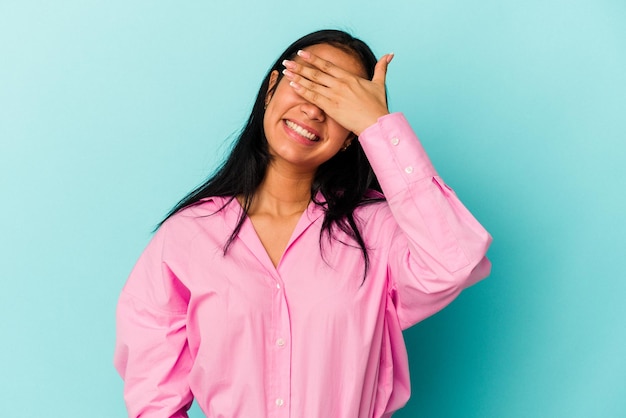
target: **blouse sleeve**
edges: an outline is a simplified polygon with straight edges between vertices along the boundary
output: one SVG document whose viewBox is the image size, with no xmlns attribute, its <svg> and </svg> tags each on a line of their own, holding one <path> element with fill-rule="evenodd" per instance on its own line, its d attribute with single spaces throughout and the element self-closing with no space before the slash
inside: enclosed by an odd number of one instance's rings
<svg viewBox="0 0 626 418">
<path fill-rule="evenodd" d="M 400 325 L 404 329 L 435 313 L 447 305 L 465 288 L 489 275 L 491 264 L 485 256 L 492 238 L 463 205 L 454 193 L 437 174 L 420 142 L 403 115 L 399 112 L 382 117 L 374 124 L 361 133 L 359 140 L 378 178 L 392 213 L 394 233 L 388 259 L 389 290 L 395 305 Z"/>
<path fill-rule="evenodd" d="M 114 359 L 114 365 L 124 381 L 124 395 L 129 417 L 162 417 L 185 418 L 193 399 L 187 380 L 191 366 L 191 362 L 186 335 L 186 308 L 189 298 L 188 291 L 180 282 L 164 258 L 166 229 L 165 224 L 157 232 L 139 259 L 131 273 L 119 299 L 117 310 L 117 335 Z"/>
</svg>

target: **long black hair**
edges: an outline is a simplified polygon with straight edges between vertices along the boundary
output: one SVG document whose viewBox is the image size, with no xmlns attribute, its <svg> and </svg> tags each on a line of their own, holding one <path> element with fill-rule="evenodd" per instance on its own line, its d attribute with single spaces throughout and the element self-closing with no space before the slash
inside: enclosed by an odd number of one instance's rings
<svg viewBox="0 0 626 418">
<path fill-rule="evenodd" d="M 284 59 L 292 60 L 296 55 L 297 51 L 313 45 L 326 44 L 336 47 L 358 58 L 371 80 L 377 60 L 370 48 L 362 41 L 345 32 L 337 30 L 320 30 L 307 35 L 292 43 L 273 64 L 267 73 L 261 85 L 248 120 L 236 141 L 227 159 L 211 177 L 193 190 L 174 206 L 157 228 L 173 215 L 184 208 L 198 204 L 202 199 L 217 196 L 229 197 L 228 201 L 222 209 L 237 197 L 241 197 L 243 210 L 236 226 L 224 246 L 224 254 L 240 232 L 257 189 L 263 180 L 271 158 L 263 126 L 266 98 L 268 94 L 271 74 L 277 70 L 278 78 L 271 89 L 275 89 L 282 77 L 282 63 Z M 311 190 L 311 195 L 314 203 L 323 207 L 325 212 L 320 239 L 320 246 L 324 233 L 329 239 L 333 237 L 333 227 L 338 228 L 354 240 L 362 252 L 365 262 L 365 275 L 368 269 L 369 261 L 367 247 L 360 232 L 354 213 L 356 207 L 382 200 L 382 193 L 368 193 L 369 190 L 381 192 L 379 183 L 358 141 L 353 141 L 351 146 L 344 151 L 338 153 L 319 167 L 316 172 Z M 314 199 L 319 191 L 323 197 L 323 201 Z"/>
</svg>

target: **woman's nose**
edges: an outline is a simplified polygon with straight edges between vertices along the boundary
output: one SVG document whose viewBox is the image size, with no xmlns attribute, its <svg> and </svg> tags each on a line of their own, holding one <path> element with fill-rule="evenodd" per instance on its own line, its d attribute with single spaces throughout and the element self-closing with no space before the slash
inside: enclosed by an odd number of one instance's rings
<svg viewBox="0 0 626 418">
<path fill-rule="evenodd" d="M 322 122 L 325 120 L 325 113 L 322 109 L 315 105 L 309 102 L 304 102 L 301 106 L 301 111 L 311 120 Z"/>
</svg>

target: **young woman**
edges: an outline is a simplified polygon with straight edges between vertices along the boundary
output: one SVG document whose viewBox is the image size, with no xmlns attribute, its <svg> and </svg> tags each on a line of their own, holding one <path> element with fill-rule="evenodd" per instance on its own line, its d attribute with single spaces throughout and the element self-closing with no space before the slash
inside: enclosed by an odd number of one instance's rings
<svg viewBox="0 0 626 418">
<path fill-rule="evenodd" d="M 386 102 L 385 77 L 391 53 L 378 60 L 364 43 L 341 31 L 327 30 L 309 34 L 289 46 L 266 74 L 248 122 L 228 158 L 215 175 L 184 198 L 164 220 L 133 270 L 119 300 L 115 366 L 125 381 L 125 398 L 130 417 L 185 417 L 194 397 L 207 417 L 309 417 L 356 418 L 387 417 L 405 404 L 410 395 L 407 356 L 401 331 L 436 312 L 452 301 L 464 288 L 487 276 L 491 266 L 485 255 L 491 239 L 436 172 L 409 124 L 400 113 L 389 114 Z"/>
</svg>

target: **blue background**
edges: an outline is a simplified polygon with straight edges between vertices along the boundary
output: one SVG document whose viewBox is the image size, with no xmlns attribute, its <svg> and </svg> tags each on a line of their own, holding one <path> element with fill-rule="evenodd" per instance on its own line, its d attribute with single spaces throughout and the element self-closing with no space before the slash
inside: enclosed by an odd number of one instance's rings
<svg viewBox="0 0 626 418">
<path fill-rule="evenodd" d="M 242 126 L 266 68 L 293 39 L 324 26 L 346 29 L 367 41 L 378 55 L 396 52 L 388 77 L 391 110 L 405 112 L 442 175 L 494 237 L 492 277 L 467 291 L 447 309 L 406 332 L 415 394 L 399 417 L 626 417 L 626 280 L 623 270 L 626 252 L 626 125 L 626 3 L 622 1 L 511 1 L 389 0 L 375 4 L 353 1 L 319 0 L 311 2 L 118 1 L 57 1 L 3 0 L 0 4 L 0 273 L 2 288 L 0 295 L 0 412 L 5 417 L 124 417 L 121 380 L 112 367 L 115 303 L 121 287 L 156 223 L 178 199 L 209 174 L 227 151 L 230 135 Z M 203 416 L 195 406 L 190 416 Z"/>
</svg>

